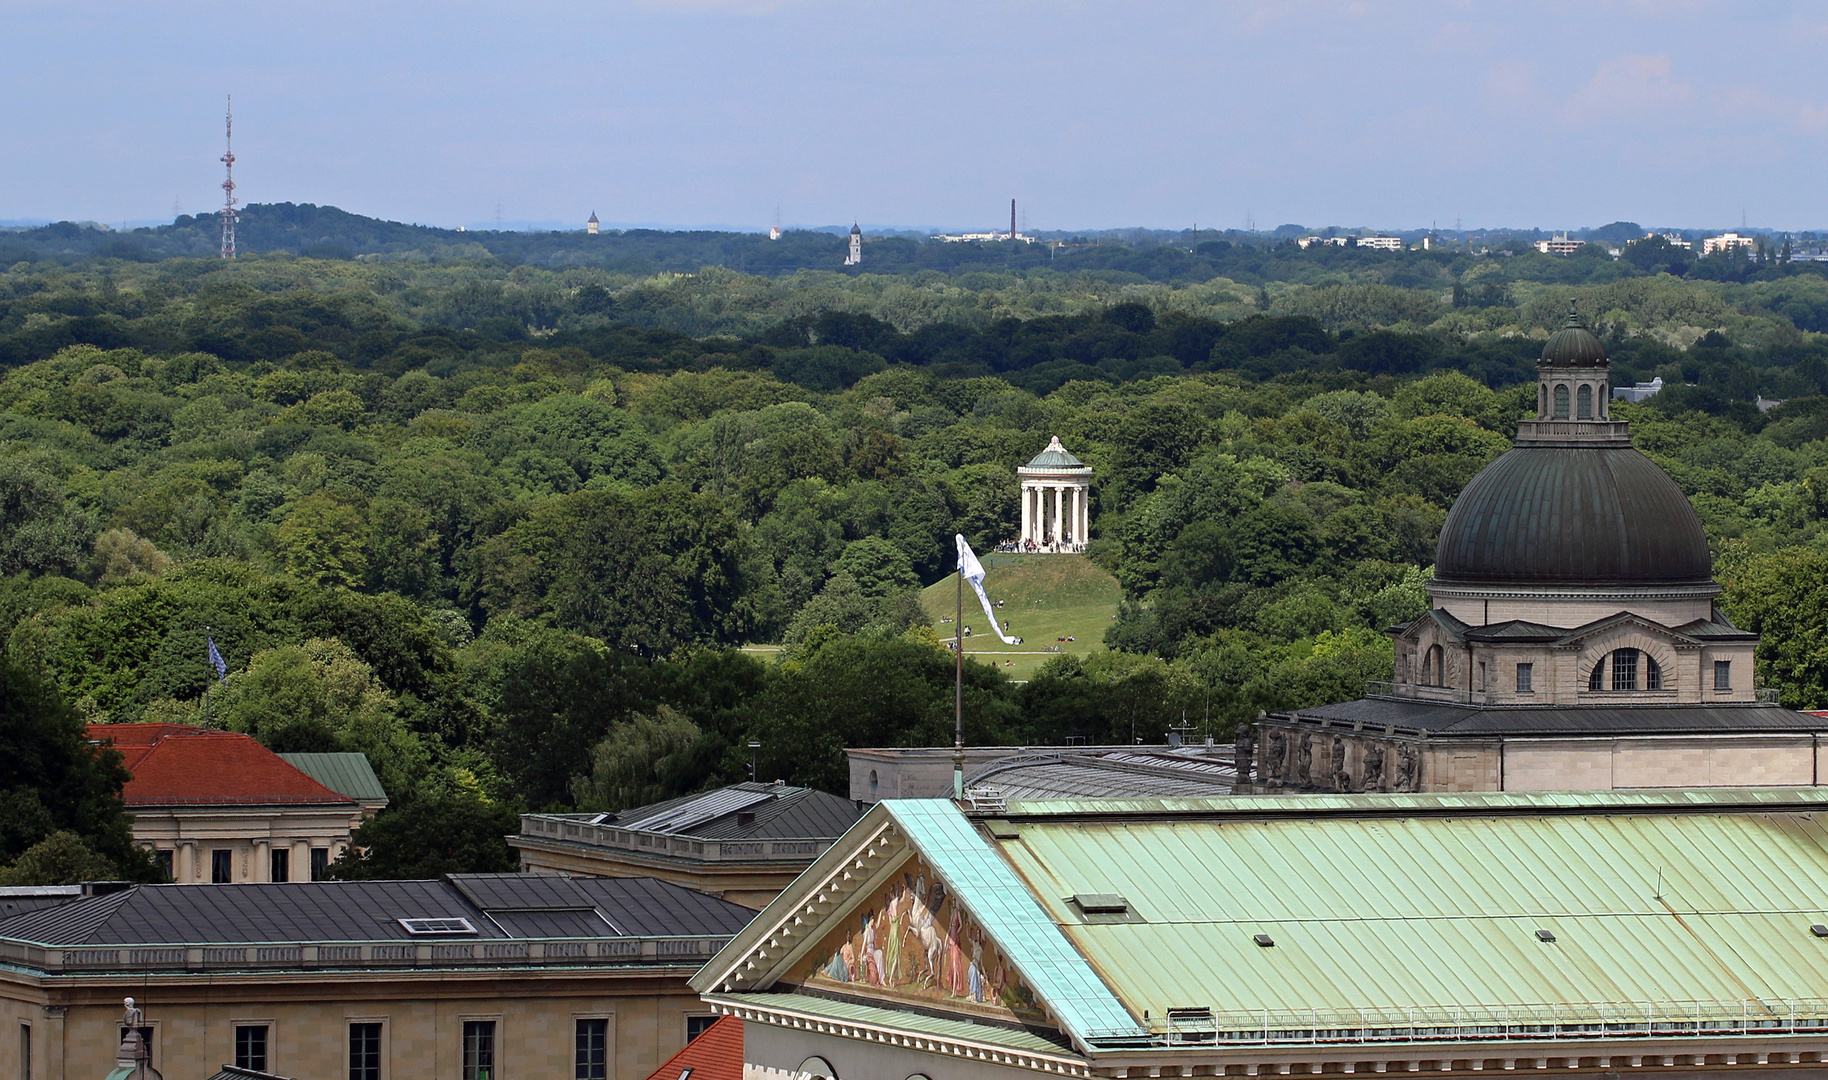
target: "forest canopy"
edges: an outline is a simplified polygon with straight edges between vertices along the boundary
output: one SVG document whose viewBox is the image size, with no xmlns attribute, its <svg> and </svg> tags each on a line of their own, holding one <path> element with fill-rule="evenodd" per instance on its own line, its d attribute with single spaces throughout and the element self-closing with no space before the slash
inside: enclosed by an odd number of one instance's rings
<svg viewBox="0 0 1828 1080">
<path fill-rule="evenodd" d="M 1828 672 L 1815 635 L 1828 498 L 1828 278 L 1780 257 L 1670 263 L 1670 253 L 1400 252 L 1262 245 L 1118 247 L 1081 263 L 885 265 L 883 272 L 791 269 L 753 275 L 721 264 L 667 272 L 513 259 L 513 251 L 389 248 L 368 259 L 282 250 L 225 260 L 99 251 L 47 254 L 40 236 L 0 277 L 0 636 L 13 685 L 80 721 L 203 721 L 206 631 L 228 660 L 209 718 L 281 749 L 367 752 L 395 802 L 340 874 L 501 868 L 512 860 L 491 839 L 518 809 L 611 808 L 745 778 L 755 739 L 757 776 L 843 790 L 845 745 L 921 745 L 949 739 L 953 671 L 914 594 L 949 573 L 953 531 L 985 550 L 1016 533 L 1018 467 L 1056 435 L 1096 470 L 1090 555 L 1125 591 L 1102 653 L 1059 656 L 1024 684 L 972 662 L 966 674 L 967 738 L 984 743 L 1155 740 L 1184 717 L 1201 716 L 1220 739 L 1258 712 L 1350 698 L 1390 670 L 1388 627 L 1420 613 L 1440 523 L 1464 482 L 1504 449 L 1531 400 L 1536 354 L 1573 299 L 1609 348 L 1615 385 L 1662 378 L 1662 394 L 1614 411 L 1697 505 L 1719 559 L 1730 612 L 1766 636 L 1760 676 L 1794 705 L 1817 706 Z M 38 792 L 3 858 L 74 837 L 116 862 L 127 857 L 101 796 Z M 705 250 L 702 237 L 638 239 L 670 260 Z M 461 838 L 436 851 L 414 846 L 431 832 Z"/>
</svg>

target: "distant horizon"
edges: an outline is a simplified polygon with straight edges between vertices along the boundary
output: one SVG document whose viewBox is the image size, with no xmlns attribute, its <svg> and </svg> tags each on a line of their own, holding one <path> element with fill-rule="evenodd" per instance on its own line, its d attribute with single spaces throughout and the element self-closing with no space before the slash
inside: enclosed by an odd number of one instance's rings
<svg viewBox="0 0 1828 1080">
<path fill-rule="evenodd" d="M 1331 223 L 1318 225 L 1290 222 L 1255 228 L 1198 226 L 1199 232 L 1232 233 L 1268 237 L 1292 226 L 1312 235 L 1330 230 L 1392 235 L 1434 232 L 1444 236 L 1543 232 L 1572 234 L 1589 232 L 1632 219 L 1623 218 L 1601 223 L 1569 227 L 1536 225 L 1477 225 L 1452 228 L 1435 225 L 1387 226 Z M 373 216 L 326 203 L 308 203 L 372 220 L 449 231 L 522 233 L 529 232 L 584 232 L 584 220 L 508 220 L 447 224 Z M 605 231 L 718 232 L 766 234 L 773 224 L 700 223 L 690 224 L 645 221 L 612 221 L 599 217 L 599 227 Z M 0 229 L 28 229 L 63 223 L 104 225 L 113 230 L 155 229 L 173 225 L 178 218 L 110 220 L 97 217 L 69 218 L 0 218 Z M 1779 235 L 1828 232 L 1828 227 L 1783 228 L 1753 224 L 1719 225 L 1637 224 L 1646 232 L 1720 233 L 1733 232 Z M 930 236 L 971 232 L 1007 232 L 1007 225 L 916 226 L 856 221 L 865 234 L 892 234 Z M 1027 235 L 1104 234 L 1139 232 L 1179 234 L 1194 231 L 1194 222 L 1179 226 L 1132 225 L 1092 227 L 1020 228 Z M 818 224 L 782 222 L 783 231 L 846 232 L 852 224 L 837 222 Z M 193 218 L 214 216 L 214 209 L 179 215 Z M 256 206 L 276 204 L 256 202 L 239 207 L 244 211 Z"/>
</svg>

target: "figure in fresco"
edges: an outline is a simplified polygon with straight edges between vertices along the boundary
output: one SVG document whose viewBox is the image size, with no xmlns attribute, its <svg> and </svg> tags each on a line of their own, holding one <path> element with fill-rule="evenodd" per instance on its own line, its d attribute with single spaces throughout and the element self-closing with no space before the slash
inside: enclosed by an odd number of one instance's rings
<svg viewBox="0 0 1828 1080">
<path fill-rule="evenodd" d="M 838 982 L 847 983 L 855 981 L 855 951 L 849 941 L 845 941 L 837 952 L 833 954 L 823 970 L 826 976 Z"/>
<path fill-rule="evenodd" d="M 958 905 L 953 905 L 946 944 L 946 991 L 953 997 L 965 997 L 969 991 L 963 940 L 962 916 Z"/>
<path fill-rule="evenodd" d="M 879 912 L 874 915 L 864 914 L 864 920 L 862 948 L 866 967 L 866 982 L 873 986 L 881 987 L 886 985 L 883 963 L 883 951 L 879 945 L 877 926 L 882 917 Z"/>
<path fill-rule="evenodd" d="M 970 930 L 971 942 L 971 958 L 969 970 L 969 991 L 970 999 L 980 1003 L 984 1000 L 983 957 L 983 945 L 981 932 L 974 927 Z"/>
<path fill-rule="evenodd" d="M 885 937 L 885 959 L 884 972 L 887 985 L 898 985 L 906 980 L 906 974 L 902 968 L 903 942 L 905 917 L 905 892 L 901 886 L 891 886 L 887 910 L 887 923 Z"/>
</svg>

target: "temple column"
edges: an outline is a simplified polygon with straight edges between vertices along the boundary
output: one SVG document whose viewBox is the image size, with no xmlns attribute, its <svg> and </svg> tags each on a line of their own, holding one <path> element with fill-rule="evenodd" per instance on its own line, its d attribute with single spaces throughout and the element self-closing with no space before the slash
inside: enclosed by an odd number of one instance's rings
<svg viewBox="0 0 1828 1080">
<path fill-rule="evenodd" d="M 1076 536 L 1081 543 L 1089 542 L 1089 486 L 1081 486 L 1077 490 L 1078 527 L 1076 531 Z"/>
<path fill-rule="evenodd" d="M 1020 540 L 1025 541 L 1030 537 L 1030 509 L 1029 490 L 1027 484 L 1022 484 L 1020 489 L 1021 499 L 1021 525 L 1019 535 Z"/>
<path fill-rule="evenodd" d="M 1051 538 L 1056 544 L 1061 541 L 1062 507 L 1062 490 L 1059 485 L 1055 485 L 1050 488 L 1052 495 L 1052 525 Z"/>
</svg>

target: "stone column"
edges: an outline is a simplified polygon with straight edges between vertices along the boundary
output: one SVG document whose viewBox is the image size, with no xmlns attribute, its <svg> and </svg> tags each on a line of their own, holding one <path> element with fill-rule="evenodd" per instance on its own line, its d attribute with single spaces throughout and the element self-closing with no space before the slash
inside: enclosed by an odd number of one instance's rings
<svg viewBox="0 0 1828 1080">
<path fill-rule="evenodd" d="M 1089 485 L 1082 485 L 1077 490 L 1077 497 L 1078 525 L 1076 531 L 1076 535 L 1081 543 L 1089 542 Z"/>
<path fill-rule="evenodd" d="M 270 840 L 261 839 L 254 842 L 254 864 L 250 869 L 250 880 L 256 882 L 271 882 Z"/>
<path fill-rule="evenodd" d="M 1024 541 L 1028 540 L 1030 529 L 1030 495 L 1028 485 L 1024 481 L 1020 487 L 1021 499 L 1021 519 L 1020 540 Z"/>
<path fill-rule="evenodd" d="M 1051 539 L 1057 544 L 1061 540 L 1062 508 L 1062 488 L 1056 484 L 1049 488 L 1052 498 L 1052 520 Z"/>
<path fill-rule="evenodd" d="M 196 864 L 196 845 L 194 841 L 181 841 L 177 848 L 175 878 L 177 883 L 191 883 L 197 881 Z"/>
<path fill-rule="evenodd" d="M 294 840 L 291 845 L 291 854 L 289 860 L 288 874 L 291 881 L 310 881 L 310 842 L 306 840 Z"/>
</svg>

